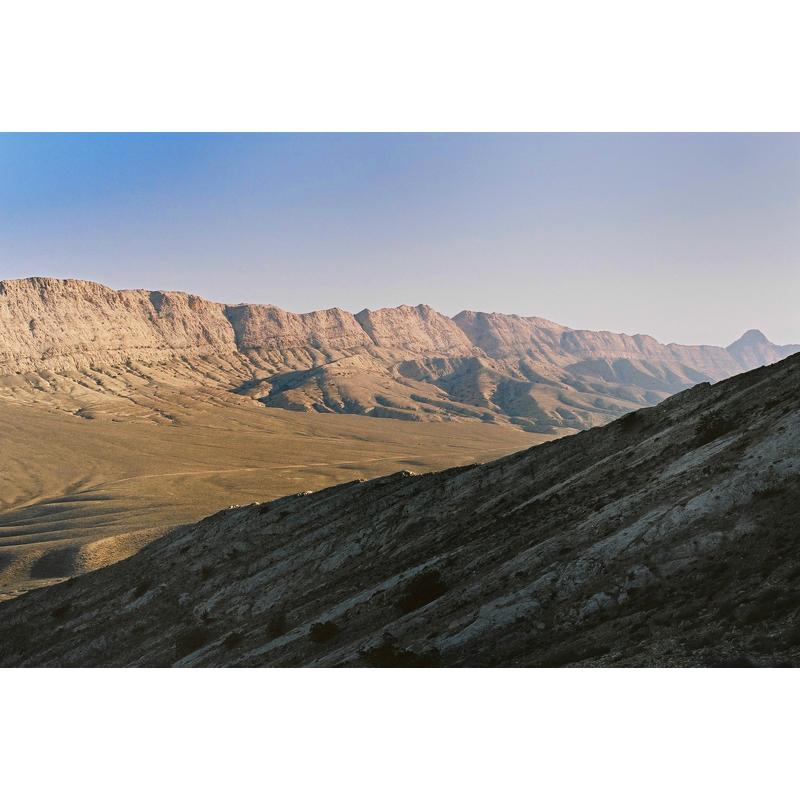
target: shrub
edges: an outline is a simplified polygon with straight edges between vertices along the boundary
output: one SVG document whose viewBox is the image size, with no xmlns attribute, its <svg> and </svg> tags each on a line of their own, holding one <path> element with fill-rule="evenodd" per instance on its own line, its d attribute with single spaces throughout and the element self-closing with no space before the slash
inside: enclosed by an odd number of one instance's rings
<svg viewBox="0 0 800 800">
<path fill-rule="evenodd" d="M 625 429 L 633 428 L 639 420 L 639 418 L 635 410 L 619 418 L 618 424 L 620 428 Z"/>
<path fill-rule="evenodd" d="M 213 565 L 204 565 L 201 570 L 201 577 L 204 581 L 208 579 L 213 573 L 214 569 Z"/>
<path fill-rule="evenodd" d="M 177 659 L 181 659 L 200 648 L 206 643 L 208 636 L 206 629 L 201 627 L 195 627 L 185 631 L 178 636 L 175 645 L 175 654 Z"/>
<path fill-rule="evenodd" d="M 404 613 L 408 613 L 429 604 L 444 594 L 449 589 L 438 570 L 426 570 L 413 578 L 406 584 L 396 602 L 396 606 Z"/>
<path fill-rule="evenodd" d="M 316 643 L 323 643 L 335 636 L 340 632 L 339 628 L 333 621 L 327 621 L 323 623 L 317 622 L 311 625 L 309 632 L 309 636 L 312 641 Z"/>
<path fill-rule="evenodd" d="M 723 417 L 719 412 L 713 412 L 702 417 L 694 430 L 695 436 L 693 443 L 694 447 L 700 447 L 713 441 L 728 433 L 736 428 L 736 423 L 731 419 Z"/>
<path fill-rule="evenodd" d="M 268 619 L 266 627 L 270 639 L 274 639 L 283 635 L 287 630 L 287 622 L 285 613 L 281 611 L 275 613 Z"/>
<path fill-rule="evenodd" d="M 784 645 L 786 649 L 791 649 L 800 645 L 800 625 L 789 630 L 785 636 L 784 641 Z"/>
<path fill-rule="evenodd" d="M 148 580 L 144 580 L 138 584 L 134 591 L 134 598 L 139 598 L 143 596 L 147 592 L 151 585 Z"/>
<path fill-rule="evenodd" d="M 63 619 L 69 612 L 71 608 L 71 603 L 67 602 L 51 611 L 51 616 L 56 619 Z"/>
<path fill-rule="evenodd" d="M 240 631 L 233 631 L 224 639 L 223 643 L 226 649 L 232 649 L 240 643 L 243 637 Z"/>
<path fill-rule="evenodd" d="M 440 661 L 439 649 L 431 648 L 421 653 L 415 653 L 407 649 L 400 648 L 395 637 L 391 633 L 385 632 L 381 643 L 372 648 L 358 650 L 359 660 L 369 667 L 382 668 L 430 668 L 438 666 Z"/>
</svg>

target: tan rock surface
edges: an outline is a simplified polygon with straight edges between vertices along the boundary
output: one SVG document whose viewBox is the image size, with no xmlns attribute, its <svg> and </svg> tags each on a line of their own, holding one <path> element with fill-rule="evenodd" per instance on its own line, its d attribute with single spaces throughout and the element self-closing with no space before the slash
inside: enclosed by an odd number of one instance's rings
<svg viewBox="0 0 800 800">
<path fill-rule="evenodd" d="M 428 305 L 420 305 L 413 307 L 404 305 L 397 308 L 373 311 L 366 309 L 354 316 L 377 346 L 416 353 L 433 353 L 450 356 L 466 356 L 476 354 L 476 349 L 459 328 L 451 319 L 437 312 Z"/>
<path fill-rule="evenodd" d="M 310 348 L 328 352 L 341 352 L 371 345 L 371 340 L 352 314 L 337 308 L 303 314 L 292 314 L 274 306 L 244 304 L 225 307 L 225 315 L 233 327 L 238 347 L 243 350 L 273 350 L 284 351 Z"/>
<path fill-rule="evenodd" d="M 46 369 L 56 371 L 99 364 L 119 364 L 128 361 L 161 361 L 186 355 L 231 355 L 237 353 L 234 335 L 221 306 L 194 296 L 176 292 L 115 291 L 99 284 L 84 281 L 33 278 L 0 282 L 0 375 Z"/>
</svg>

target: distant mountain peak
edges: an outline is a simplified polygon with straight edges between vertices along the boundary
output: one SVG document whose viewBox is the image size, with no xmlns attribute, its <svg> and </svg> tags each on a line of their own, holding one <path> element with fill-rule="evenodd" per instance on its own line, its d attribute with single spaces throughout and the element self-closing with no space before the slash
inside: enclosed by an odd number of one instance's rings
<svg viewBox="0 0 800 800">
<path fill-rule="evenodd" d="M 739 344 L 744 344 L 752 346 L 761 344 L 771 346 L 772 344 L 760 330 L 756 329 L 750 329 L 739 339 L 731 345 L 729 347 Z"/>
<path fill-rule="evenodd" d="M 752 369 L 770 364 L 796 352 L 800 351 L 800 345 L 786 345 L 780 346 L 773 343 L 758 329 L 750 329 L 738 340 L 724 349 L 746 370 Z"/>
</svg>

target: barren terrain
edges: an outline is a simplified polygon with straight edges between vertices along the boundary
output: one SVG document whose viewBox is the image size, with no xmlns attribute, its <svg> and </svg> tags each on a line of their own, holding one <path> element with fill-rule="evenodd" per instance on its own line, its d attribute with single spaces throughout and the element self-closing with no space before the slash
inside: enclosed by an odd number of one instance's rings
<svg viewBox="0 0 800 800">
<path fill-rule="evenodd" d="M 541 319 L 465 311 L 451 319 L 424 305 L 350 314 L 337 308 L 298 315 L 265 305 L 223 305 L 178 292 L 116 291 L 92 282 L 33 278 L 0 282 L 0 599 L 74 576 L 125 557 L 177 525 L 192 523 L 220 508 L 318 489 L 354 478 L 371 478 L 403 469 L 423 471 L 483 461 L 609 421 L 701 381 L 715 380 L 786 356 L 798 347 L 774 345 L 754 330 L 728 348 L 663 345 L 649 337 L 575 330 Z"/>
<path fill-rule="evenodd" d="M 334 415 L 306 415 L 267 408 L 236 395 L 202 402 L 187 394 L 151 404 L 174 418 L 156 425 L 141 420 L 115 423 L 113 415 L 90 419 L 40 405 L 4 401 L 0 415 L 0 599 L 117 561 L 174 526 L 198 520 L 221 507 L 267 500 L 289 493 L 316 490 L 351 478 L 369 478 L 403 469 L 430 470 L 492 458 L 549 438 L 511 428 L 469 422 L 437 425 Z"/>
<path fill-rule="evenodd" d="M 356 480 L 317 492 L 226 510 L 158 539 L 124 562 L 0 604 L 0 663 L 4 666 L 592 666 L 796 666 L 800 653 L 800 355 L 712 385 L 703 384 L 602 427 L 563 438 L 487 463 L 414 476 L 409 470 L 365 482 Z"/>
</svg>

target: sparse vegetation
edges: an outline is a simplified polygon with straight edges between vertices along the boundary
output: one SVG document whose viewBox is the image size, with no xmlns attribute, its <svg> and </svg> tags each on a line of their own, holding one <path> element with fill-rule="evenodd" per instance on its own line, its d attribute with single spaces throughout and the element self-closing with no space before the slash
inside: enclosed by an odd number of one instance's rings
<svg viewBox="0 0 800 800">
<path fill-rule="evenodd" d="M 51 611 L 51 616 L 56 619 L 63 619 L 69 612 L 71 608 L 71 603 L 67 602 L 57 607 Z"/>
<path fill-rule="evenodd" d="M 316 643 L 323 643 L 334 637 L 340 632 L 340 628 L 332 621 L 327 621 L 323 623 L 318 622 L 311 625 L 309 632 L 309 638 Z"/>
<path fill-rule="evenodd" d="M 426 605 L 439 598 L 447 591 L 448 587 L 438 570 L 426 570 L 414 577 L 406 584 L 396 602 L 396 607 L 404 613 L 409 613 Z"/>
<path fill-rule="evenodd" d="M 175 644 L 175 657 L 179 660 L 199 649 L 206 644 L 208 637 L 208 633 L 206 629 L 202 627 L 193 627 L 181 633 L 177 638 Z"/>
<path fill-rule="evenodd" d="M 274 639 L 279 637 L 286 633 L 287 629 L 287 620 L 286 615 L 283 611 L 279 611 L 272 614 L 272 616 L 267 620 L 266 628 L 269 638 Z"/>
<path fill-rule="evenodd" d="M 545 668 L 553 668 L 581 662 L 588 659 L 600 657 L 606 655 L 611 649 L 607 646 L 587 646 L 582 648 L 577 646 L 567 646 L 554 649 L 545 659 L 540 662 L 539 666 Z"/>
<path fill-rule="evenodd" d="M 703 417 L 696 426 L 694 432 L 695 435 L 692 443 L 694 447 L 699 447 L 709 443 L 732 431 L 737 427 L 737 423 L 729 417 L 725 417 L 718 412 L 711 412 Z"/>
<path fill-rule="evenodd" d="M 751 659 L 743 655 L 741 655 L 731 658 L 722 658 L 712 655 L 705 660 L 705 666 L 715 668 L 752 668 L 758 666 Z"/>
<path fill-rule="evenodd" d="M 795 425 L 762 413 L 765 399 L 800 385 L 800 373 L 778 365 L 760 376 L 742 375 L 725 385 L 671 399 L 664 407 L 642 411 L 641 425 L 623 434 L 615 424 L 521 452 L 494 463 L 408 478 L 398 471 L 370 483 L 350 482 L 304 498 L 280 498 L 269 516 L 259 516 L 259 505 L 242 504 L 172 533 L 110 569 L 0 605 L 0 665 L 169 666 L 179 654 L 189 664 L 292 667 L 313 663 L 364 667 L 703 666 L 745 658 L 757 666 L 792 666 L 800 660 L 800 488 Z M 737 423 L 734 432 L 704 448 L 686 453 L 696 431 L 705 434 L 710 412 Z M 69 599 L 73 605 L 60 622 L 50 612 Z M 201 582 L 202 565 L 214 565 L 213 578 Z M 283 508 L 292 510 L 282 523 L 272 524 Z M 591 513 L 595 504 L 606 504 L 600 515 Z M 130 602 L 138 588 L 143 599 Z M 763 379 L 774 373 L 776 386 Z"/>
</svg>

